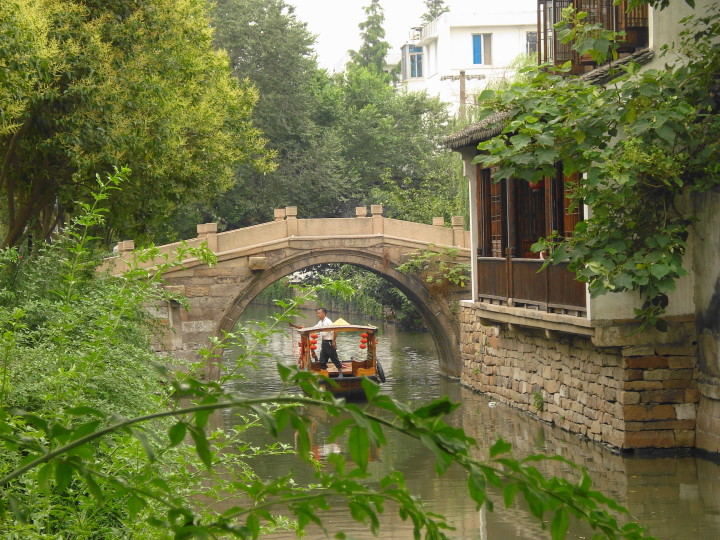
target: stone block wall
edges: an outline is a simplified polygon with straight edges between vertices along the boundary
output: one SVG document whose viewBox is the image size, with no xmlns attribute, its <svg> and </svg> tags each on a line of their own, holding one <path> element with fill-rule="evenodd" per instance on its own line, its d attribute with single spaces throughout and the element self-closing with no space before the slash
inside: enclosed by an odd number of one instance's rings
<svg viewBox="0 0 720 540">
<path fill-rule="evenodd" d="M 629 345 L 614 347 L 596 347 L 589 336 L 574 335 L 503 324 L 489 325 L 486 319 L 481 323 L 477 307 L 463 306 L 461 314 L 461 383 L 465 386 L 490 395 L 495 399 L 531 413 L 546 421 L 595 441 L 621 449 L 694 447 L 698 403 L 696 345 L 692 342 L 657 345 Z"/>
</svg>

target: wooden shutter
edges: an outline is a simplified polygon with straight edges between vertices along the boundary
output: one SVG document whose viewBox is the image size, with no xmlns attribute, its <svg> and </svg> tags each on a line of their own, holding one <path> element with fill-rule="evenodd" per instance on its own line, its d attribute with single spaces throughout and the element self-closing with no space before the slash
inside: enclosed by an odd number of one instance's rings
<svg viewBox="0 0 720 540">
<path fill-rule="evenodd" d="M 532 252 L 531 247 L 541 237 L 545 235 L 546 224 L 545 199 L 545 183 L 544 182 L 532 188 L 528 182 L 522 180 L 517 180 L 517 213 L 518 221 L 517 230 L 519 246 L 518 256 L 524 258 L 538 258 L 537 254 Z"/>
<path fill-rule="evenodd" d="M 489 213 L 490 227 L 491 256 L 496 257 L 504 257 L 505 248 L 507 244 L 506 237 L 507 218 L 506 209 L 506 198 L 505 194 L 507 181 L 504 179 L 499 182 L 490 182 L 490 209 Z"/>
<path fill-rule="evenodd" d="M 573 200 L 568 196 L 572 189 L 572 185 L 580 179 L 580 173 L 574 173 L 569 176 L 563 176 L 562 204 L 563 212 L 563 233 L 565 237 L 572 237 L 575 226 L 583 219 L 583 208 L 580 202 L 572 209 L 570 209 Z"/>
</svg>

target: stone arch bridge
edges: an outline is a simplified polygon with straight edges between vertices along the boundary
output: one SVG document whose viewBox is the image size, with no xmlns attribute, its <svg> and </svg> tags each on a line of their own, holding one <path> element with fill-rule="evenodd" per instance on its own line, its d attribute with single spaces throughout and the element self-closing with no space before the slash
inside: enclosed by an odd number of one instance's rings
<svg viewBox="0 0 720 540">
<path fill-rule="evenodd" d="M 356 218 L 298 219 L 296 206 L 275 210 L 275 221 L 220 233 L 214 223 L 198 225 L 198 237 L 187 241 L 187 245 L 199 247 L 204 241 L 217 257 L 217 265 L 210 267 L 195 259 L 185 261 L 183 267 L 172 268 L 164 276 L 168 287 L 184 295 L 189 300 L 189 311 L 172 302 L 156 307 L 156 316 L 166 321 L 172 331 L 166 334 L 161 347 L 176 357 L 193 357 L 199 349 L 206 346 L 209 338 L 232 330 L 245 307 L 266 287 L 285 276 L 314 265 L 329 263 L 346 263 L 366 269 L 382 277 L 403 292 L 416 307 L 430 331 L 438 350 L 441 372 L 451 376 L 459 376 L 460 364 L 458 301 L 469 297 L 469 289 L 454 287 L 441 291 L 435 290 L 419 276 L 403 274 L 396 269 L 414 252 L 432 245 L 441 248 L 456 248 L 458 262 L 470 262 L 470 233 L 464 230 L 462 217 L 452 217 L 452 228 L 445 227 L 442 218 L 435 218 L 433 225 L 422 224 L 386 218 L 382 214 L 382 205 L 372 205 L 370 217 L 364 207 L 356 208 Z M 132 255 L 134 241 L 123 241 L 116 247 L 120 261 L 127 261 Z M 180 243 L 161 246 L 160 252 L 172 252 Z M 115 264 L 116 270 L 122 270 L 125 264 Z"/>
</svg>

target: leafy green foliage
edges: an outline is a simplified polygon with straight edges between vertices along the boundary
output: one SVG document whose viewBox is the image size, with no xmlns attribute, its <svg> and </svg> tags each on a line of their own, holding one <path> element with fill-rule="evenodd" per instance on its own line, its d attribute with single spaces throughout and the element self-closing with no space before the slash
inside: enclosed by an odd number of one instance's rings
<svg viewBox="0 0 720 540">
<path fill-rule="evenodd" d="M 637 314 L 645 323 L 665 328 L 662 315 L 678 278 L 686 273 L 682 266 L 691 219 L 677 204 L 681 194 L 712 189 L 720 183 L 718 130 L 717 73 L 720 68 L 717 37 L 720 32 L 719 10 L 710 8 L 708 15 L 688 18 L 677 49 L 666 48 L 667 69 L 642 71 L 634 64 L 617 69 L 615 82 L 603 88 L 574 77 L 563 76 L 543 69 L 527 72 L 531 79 L 514 85 L 485 102 L 487 113 L 499 110 L 508 112 L 502 135 L 479 145 L 483 153 L 475 160 L 487 167 L 497 167 L 495 179 L 514 177 L 533 182 L 555 174 L 555 163 L 562 163 L 564 174 L 583 173 L 582 179 L 571 187 L 574 204 L 587 204 L 593 211 L 568 239 L 546 238 L 533 246 L 534 251 L 550 250 L 549 262 L 567 261 L 579 280 L 588 282 L 592 296 L 623 290 L 637 290 L 646 301 Z M 598 47 L 598 42 L 587 42 L 585 31 L 568 34 L 568 38 L 582 37 L 579 49 Z M 604 54 L 613 47 L 610 38 Z"/>
<path fill-rule="evenodd" d="M 253 120 L 268 139 L 268 146 L 276 152 L 278 167 L 270 172 L 242 165 L 235 171 L 237 182 L 227 194 L 219 194 L 209 203 L 188 205 L 190 211 L 177 218 L 180 237 L 194 232 L 195 223 L 217 221 L 224 227 L 233 228 L 273 218 L 273 209 L 292 205 L 301 208 L 304 216 L 337 215 L 343 210 L 346 196 L 339 138 L 330 125 L 335 117 L 332 92 L 325 94 L 329 82 L 328 76 L 318 68 L 312 47 L 314 39 L 303 22 L 296 19 L 293 7 L 281 0 L 221 0 L 213 8 L 214 43 L 228 51 L 233 73 L 239 81 L 249 80 L 258 90 L 259 98 L 253 112 Z"/>
<path fill-rule="evenodd" d="M 9 0 L 0 6 L 0 60 L 5 74 L 0 83 L 0 183 L 8 210 L 4 246 L 18 244 L 26 233 L 45 240 L 56 225 L 81 212 L 75 202 L 89 202 L 93 186 L 87 180 L 113 167 L 130 166 L 135 174 L 125 184 L 123 192 L 110 194 L 107 203 L 112 210 L 104 224 L 110 236 L 139 238 L 174 212 L 182 201 L 207 198 L 232 186 L 236 164 L 249 163 L 265 171 L 272 169 L 271 156 L 250 116 L 258 94 L 248 83 L 238 83 L 230 74 L 226 55 L 213 51 L 205 1 L 199 0 L 171 0 L 95 2 L 68 0 Z"/>
<path fill-rule="evenodd" d="M 449 7 L 446 5 L 445 0 L 425 0 L 426 12 L 422 16 L 422 21 L 425 23 L 430 23 L 442 14 L 450 11 Z"/>
<path fill-rule="evenodd" d="M 243 165 L 237 170 L 237 186 L 208 204 L 193 204 L 171 225 L 180 237 L 193 234 L 195 223 L 213 221 L 230 228 L 273 219 L 272 209 L 296 205 L 303 217 L 336 217 L 352 215 L 354 207 L 381 202 L 386 204 L 390 215 L 428 221 L 436 215 L 463 214 L 467 189 L 462 188 L 457 158 L 442 151 L 442 142 L 448 131 L 448 113 L 445 104 L 419 93 L 401 93 L 392 87 L 386 74 L 368 66 L 351 63 L 345 73 L 332 76 L 319 69 L 310 47 L 313 39 L 302 22 L 297 20 L 292 7 L 280 0 L 265 2 L 258 0 L 224 0 L 214 9 L 215 42 L 229 52 L 234 74 L 241 80 L 248 78 L 259 91 L 259 99 L 253 113 L 254 120 L 268 137 L 268 146 L 277 152 L 278 169 L 269 173 L 255 172 Z M 415 208 L 408 208 L 402 204 L 402 192 L 409 189 L 417 193 Z"/>
<path fill-rule="evenodd" d="M 385 32 L 383 25 L 384 21 L 384 12 L 379 0 L 370 0 L 370 4 L 364 8 L 367 18 L 358 25 L 361 31 L 361 48 L 357 51 L 349 51 L 352 63 L 358 66 L 364 67 L 378 74 L 384 73 L 386 55 L 390 47 L 389 43 L 384 40 Z"/>
<path fill-rule="evenodd" d="M 418 275 L 423 278 L 428 284 L 442 286 L 455 285 L 463 288 L 470 279 L 470 265 L 466 263 L 461 263 L 457 261 L 458 248 L 441 248 L 431 245 L 427 249 L 419 250 L 410 255 L 407 261 L 396 268 L 402 273 Z"/>
<path fill-rule="evenodd" d="M 425 325 L 416 308 L 402 292 L 385 279 L 373 273 L 351 265 L 326 265 L 322 270 L 325 276 L 333 280 L 343 280 L 352 283 L 354 291 L 349 298 L 340 298 L 329 294 L 324 290 L 319 290 L 317 294 L 322 304 L 335 313 L 357 313 L 365 315 L 371 319 L 385 320 L 401 328 L 411 330 L 425 330 Z"/>
</svg>

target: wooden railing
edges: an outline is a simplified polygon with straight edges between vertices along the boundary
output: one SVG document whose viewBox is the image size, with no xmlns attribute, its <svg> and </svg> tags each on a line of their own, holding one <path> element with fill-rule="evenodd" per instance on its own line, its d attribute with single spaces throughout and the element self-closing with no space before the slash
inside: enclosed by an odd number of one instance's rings
<svg viewBox="0 0 720 540">
<path fill-rule="evenodd" d="M 540 272 L 543 261 L 538 259 L 478 257 L 478 301 L 538 310 L 549 312 L 584 316 L 587 311 L 585 285 L 575 279 L 574 274 L 568 271 L 566 263 L 551 265 Z"/>
<path fill-rule="evenodd" d="M 627 3 L 623 1 L 617 6 L 613 5 L 613 0 L 538 0 L 538 55 L 540 63 L 549 62 L 559 66 L 568 61 L 572 63 L 571 73 L 578 74 L 596 67 L 590 59 L 581 57 L 567 44 L 561 43 L 553 26 L 562 19 L 562 10 L 572 4 L 577 11 L 585 11 L 589 15 L 582 21 L 586 24 L 600 23 L 606 29 L 626 32 L 625 40 L 620 44 L 618 53 L 630 53 L 648 45 L 648 13 L 647 6 L 640 6 L 628 11 Z"/>
</svg>

